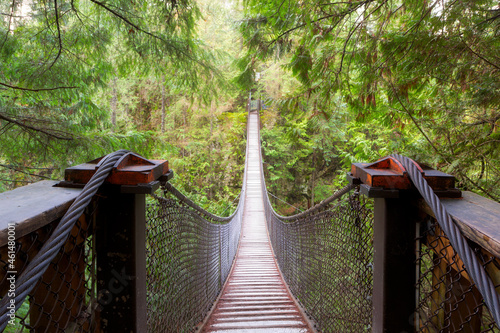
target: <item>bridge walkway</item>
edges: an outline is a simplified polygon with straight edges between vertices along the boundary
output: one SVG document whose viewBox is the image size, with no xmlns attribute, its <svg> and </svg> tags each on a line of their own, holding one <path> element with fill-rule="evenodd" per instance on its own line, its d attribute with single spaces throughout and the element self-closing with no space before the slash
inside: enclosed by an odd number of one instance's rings
<svg viewBox="0 0 500 333">
<path fill-rule="evenodd" d="M 248 126 L 249 126 L 248 137 L 249 142 L 246 200 L 243 218 L 241 239 L 234 266 L 220 297 L 213 311 L 200 331 L 204 332 L 231 333 L 237 332 L 258 333 L 262 332 L 275 333 L 305 333 L 313 331 L 288 290 L 279 271 L 273 253 L 267 232 L 260 175 L 261 173 L 258 113 L 250 112 Z"/>
</svg>

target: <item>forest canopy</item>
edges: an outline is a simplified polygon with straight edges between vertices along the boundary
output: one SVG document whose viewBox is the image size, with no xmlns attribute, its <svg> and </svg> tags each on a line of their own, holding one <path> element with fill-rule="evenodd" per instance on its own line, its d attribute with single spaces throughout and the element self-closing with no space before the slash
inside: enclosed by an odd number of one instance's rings
<svg viewBox="0 0 500 333">
<path fill-rule="evenodd" d="M 356 161 L 370 161 L 395 152 L 399 152 L 452 174 L 458 178 L 463 189 L 473 190 L 496 200 L 500 200 L 500 130 L 499 126 L 500 112 L 500 7 L 497 1 L 472 0 L 466 1 L 437 0 L 381 1 L 308 1 L 294 2 L 283 0 L 268 1 L 248 0 L 246 4 L 246 17 L 240 28 L 249 48 L 246 58 L 264 76 L 279 77 L 279 73 L 272 64 L 278 61 L 297 81 L 293 89 L 276 91 L 268 81 L 261 84 L 262 90 L 272 97 L 289 125 L 288 116 L 310 125 L 306 134 L 316 137 L 325 135 L 324 126 L 336 128 L 329 144 L 335 146 L 334 155 L 343 156 L 343 168 Z"/>
<path fill-rule="evenodd" d="M 230 52 L 222 52 L 229 42 L 218 44 L 217 37 L 225 39 L 234 29 L 229 24 L 214 37 L 208 32 L 232 15 L 230 9 L 202 1 L 180 0 L 167 1 L 27 0 L 4 1 L 0 5 L 0 134 L 0 191 L 42 179 L 61 177 L 61 171 L 68 166 L 87 161 L 121 148 L 126 148 L 151 158 L 179 158 L 179 168 L 188 170 L 201 156 L 191 156 L 191 152 L 200 150 L 198 144 L 203 147 L 214 146 L 221 140 L 232 140 L 227 136 L 236 135 L 242 143 L 244 132 L 235 133 L 231 130 L 219 135 L 215 131 L 218 127 L 241 122 L 240 118 L 222 114 L 233 107 L 232 99 L 238 97 L 238 93 L 229 82 L 231 58 Z M 206 175 L 208 168 L 199 165 L 192 177 L 200 174 Z M 224 183 L 229 184 L 239 171 L 237 166 Z M 230 159 L 242 158 L 238 155 Z"/>
<path fill-rule="evenodd" d="M 256 0 L 211 2 L 206 0 L 129 1 L 119 0 L 14 0 L 0 2 L 0 191 L 43 179 L 60 179 L 63 169 L 125 147 L 150 158 L 169 158 L 176 174 L 175 183 L 195 200 L 215 212 L 224 213 L 239 193 L 244 157 L 245 131 L 245 105 L 249 94 L 264 101 L 262 139 L 266 173 L 270 192 L 289 204 L 282 204 L 282 213 L 291 213 L 295 206 L 306 208 L 326 197 L 345 182 L 345 173 L 352 162 L 369 162 L 397 152 L 456 176 L 460 187 L 500 201 L 500 77 L 500 7 L 497 1 L 410 0 L 318 1 Z"/>
</svg>

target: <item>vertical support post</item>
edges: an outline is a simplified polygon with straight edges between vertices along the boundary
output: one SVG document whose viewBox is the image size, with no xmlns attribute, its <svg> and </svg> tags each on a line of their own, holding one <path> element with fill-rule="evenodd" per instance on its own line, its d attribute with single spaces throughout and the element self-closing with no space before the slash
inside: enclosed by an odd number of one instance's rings
<svg viewBox="0 0 500 333">
<path fill-rule="evenodd" d="M 418 321 L 415 311 L 418 299 L 416 284 L 419 267 L 416 263 L 417 255 L 417 243 L 416 238 L 419 213 L 414 201 L 418 196 L 405 168 L 395 157 L 385 157 L 374 163 L 353 163 L 348 179 L 354 184 L 361 184 L 361 193 L 375 199 L 374 204 L 374 278 L 373 305 L 373 332 L 404 333 L 415 332 Z M 453 188 L 454 184 L 454 177 L 413 162 L 424 178 L 430 183 L 433 190 L 449 194 L 458 194 Z"/>
<path fill-rule="evenodd" d="M 223 285 L 222 262 L 222 246 L 221 231 L 221 227 L 219 227 L 218 230 L 218 243 L 219 251 L 218 255 L 219 271 L 219 290 L 222 290 Z"/>
<path fill-rule="evenodd" d="M 98 301 L 100 310 L 101 328 L 106 332 L 144 332 L 147 323 L 146 314 L 146 256 L 145 251 L 146 243 L 145 220 L 145 194 L 120 193 L 120 186 L 111 186 L 101 192 L 101 197 L 98 204 L 96 235 Z"/>
<path fill-rule="evenodd" d="M 159 187 L 160 181 L 168 181 L 173 175 L 166 160 L 148 160 L 129 151 L 119 159 L 101 187 L 98 195 L 94 234 L 95 253 L 96 259 L 97 301 L 96 316 L 98 323 L 98 331 L 109 332 L 145 332 L 147 328 L 146 267 L 146 211 L 145 194 L 152 194 Z M 100 168 L 103 157 L 65 170 L 65 181 L 66 185 L 87 183 L 95 172 Z"/>
<path fill-rule="evenodd" d="M 398 198 L 375 198 L 374 215 L 374 281 L 373 304 L 373 332 L 380 332 L 397 333 L 414 331 L 414 314 L 416 302 L 415 284 L 416 280 L 415 263 L 416 259 L 415 244 L 415 221 L 410 217 L 413 209 L 409 200 Z"/>
</svg>

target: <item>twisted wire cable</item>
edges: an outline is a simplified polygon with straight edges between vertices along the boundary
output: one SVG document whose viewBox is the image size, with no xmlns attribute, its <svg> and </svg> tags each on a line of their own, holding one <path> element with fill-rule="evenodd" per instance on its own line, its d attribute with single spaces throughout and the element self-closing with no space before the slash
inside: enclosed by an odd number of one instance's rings
<svg viewBox="0 0 500 333">
<path fill-rule="evenodd" d="M 352 190 L 359 185 L 349 184 L 342 188 L 338 190 L 333 194 L 312 207 L 302 212 L 289 216 L 283 216 L 279 214 L 273 208 L 269 198 L 269 194 L 271 194 L 267 189 L 264 172 L 264 167 L 262 166 L 260 174 L 262 187 L 264 193 L 266 194 L 264 200 L 265 206 L 270 208 L 270 212 L 265 213 L 270 213 L 282 221 L 291 222 L 299 220 L 312 215 L 322 210 L 327 208 L 333 201 L 341 199 L 344 195 Z M 259 151 L 259 156 L 261 163 L 263 163 L 262 156 L 262 147 Z"/>
<path fill-rule="evenodd" d="M 206 219 L 217 222 L 226 223 L 232 220 L 236 213 L 237 213 L 238 209 L 229 217 L 224 217 L 218 216 L 209 212 L 205 210 L 188 198 L 171 184 L 167 182 L 164 186 L 166 190 L 176 197 L 179 201 L 185 204 L 194 210 Z"/>
<path fill-rule="evenodd" d="M 495 287 L 485 270 L 468 244 L 465 238 L 460 231 L 459 227 L 455 224 L 440 201 L 419 171 L 414 161 L 407 157 L 396 154 L 390 156 L 397 159 L 405 168 L 414 184 L 426 202 L 432 209 L 440 226 L 449 239 L 451 244 L 462 260 L 468 273 L 476 284 L 477 288 L 480 292 L 496 323 L 500 326 L 500 303 L 499 296 L 495 289 Z"/>
<path fill-rule="evenodd" d="M 52 234 L 16 281 L 15 311 L 17 311 L 24 301 L 27 295 L 32 291 L 40 277 L 44 274 L 50 264 L 66 241 L 74 225 L 90 202 L 92 198 L 114 167 L 117 161 L 123 156 L 129 152 L 128 150 L 119 150 L 104 157 L 102 164 L 86 185 L 65 214 Z M 4 330 L 9 320 L 8 313 L 9 311 L 8 306 L 12 299 L 6 295 L 0 300 L 0 331 Z"/>
<path fill-rule="evenodd" d="M 277 213 L 271 205 L 274 215 L 281 220 L 289 222 L 296 221 L 298 220 L 314 214 L 319 211 L 326 208 L 331 203 L 336 200 L 341 199 L 345 194 L 349 192 L 358 185 L 348 184 L 343 188 L 338 190 L 332 195 L 326 199 L 323 200 L 319 203 L 310 208 L 305 211 L 289 216 L 282 216 Z"/>
</svg>

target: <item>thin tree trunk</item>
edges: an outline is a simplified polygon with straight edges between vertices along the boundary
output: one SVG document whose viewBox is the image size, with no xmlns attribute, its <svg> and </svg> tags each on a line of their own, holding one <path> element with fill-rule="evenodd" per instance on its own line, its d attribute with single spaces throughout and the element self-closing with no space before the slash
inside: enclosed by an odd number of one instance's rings
<svg viewBox="0 0 500 333">
<path fill-rule="evenodd" d="M 161 116 L 161 133 L 163 134 L 165 131 L 165 111 L 166 105 L 165 80 L 165 76 L 163 75 L 161 79 L 162 87 L 162 97 Z"/>
<path fill-rule="evenodd" d="M 209 141 L 210 139 L 209 150 L 209 155 L 210 165 L 213 166 L 213 157 L 212 155 L 214 150 L 213 139 L 213 126 L 214 128 L 213 120 L 215 108 L 215 101 L 213 100 L 211 101 L 210 110 L 210 136 Z M 214 184 L 214 180 L 213 176 L 214 174 L 213 170 L 211 170 L 210 175 L 210 184 Z M 213 191 L 211 186 L 209 192 L 209 196 L 212 200 L 213 198 Z"/>
<path fill-rule="evenodd" d="M 182 109 L 183 121 L 183 126 L 186 127 L 187 125 L 187 108 L 183 107 Z M 193 102 L 191 100 L 190 104 L 191 103 L 189 108 L 191 108 Z"/>
<path fill-rule="evenodd" d="M 117 93 L 117 77 L 115 76 L 114 75 L 113 80 L 112 97 L 110 103 L 110 107 L 112 112 L 111 115 L 111 121 L 114 128 L 116 125 L 117 105 L 117 98 L 118 100 Z"/>
</svg>

